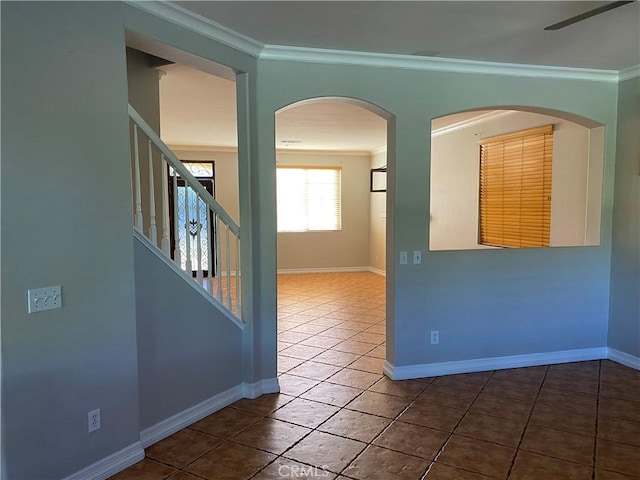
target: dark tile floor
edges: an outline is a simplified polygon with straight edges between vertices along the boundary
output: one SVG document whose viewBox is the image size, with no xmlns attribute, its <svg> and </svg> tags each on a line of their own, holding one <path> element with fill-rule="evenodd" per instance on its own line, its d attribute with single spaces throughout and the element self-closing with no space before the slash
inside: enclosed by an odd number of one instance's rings
<svg viewBox="0 0 640 480">
<path fill-rule="evenodd" d="M 384 355 L 384 278 L 369 273 L 280 276 L 279 281 L 279 376 L 282 393 L 241 400 L 148 448 L 145 459 L 111 479 L 162 480 L 284 479 L 305 478 L 373 480 L 415 479 L 438 480 L 640 480 L 640 372 L 607 360 L 522 368 L 394 382 L 381 375 Z"/>
</svg>

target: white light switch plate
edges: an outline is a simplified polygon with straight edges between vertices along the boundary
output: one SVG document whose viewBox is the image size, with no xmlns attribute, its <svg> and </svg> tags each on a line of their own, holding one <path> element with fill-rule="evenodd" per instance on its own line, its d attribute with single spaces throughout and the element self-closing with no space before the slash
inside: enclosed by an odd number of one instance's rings
<svg viewBox="0 0 640 480">
<path fill-rule="evenodd" d="M 36 289 L 32 289 L 28 290 L 28 312 L 33 313 L 46 310 L 61 308 L 62 306 L 61 286 L 53 286 Z"/>
</svg>

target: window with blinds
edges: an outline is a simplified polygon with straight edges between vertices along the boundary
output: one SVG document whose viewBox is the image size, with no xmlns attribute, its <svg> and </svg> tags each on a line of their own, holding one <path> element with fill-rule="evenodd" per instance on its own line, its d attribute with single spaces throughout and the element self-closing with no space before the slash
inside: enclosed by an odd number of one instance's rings
<svg viewBox="0 0 640 480">
<path fill-rule="evenodd" d="M 335 168 L 277 167 L 277 232 L 335 231 L 341 229 L 341 168 Z"/>
<path fill-rule="evenodd" d="M 479 141 L 480 150 L 479 225 L 479 240 L 481 244 L 511 248 L 546 247 L 550 245 L 551 189 L 553 142 L 553 124 L 542 127 L 535 128 L 487 138 Z"/>
</svg>

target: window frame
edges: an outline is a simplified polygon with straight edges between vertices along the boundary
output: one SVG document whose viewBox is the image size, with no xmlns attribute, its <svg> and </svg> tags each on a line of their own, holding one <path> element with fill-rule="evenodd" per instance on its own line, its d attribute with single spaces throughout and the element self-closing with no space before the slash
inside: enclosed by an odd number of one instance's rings
<svg viewBox="0 0 640 480">
<path fill-rule="evenodd" d="M 338 232 L 342 230 L 342 166 L 294 165 L 276 165 L 276 229 L 277 233 L 302 233 L 325 232 Z M 334 184 L 334 189 L 335 201 L 333 204 L 335 207 L 335 228 L 309 228 L 310 210 L 314 205 L 308 201 L 308 192 L 310 183 L 306 178 L 304 185 L 304 199 L 302 201 L 306 207 L 304 221 L 305 226 L 304 229 L 281 229 L 280 222 L 282 217 L 279 205 L 282 186 L 278 186 L 278 170 L 302 170 L 307 174 L 311 171 L 325 171 L 330 170 L 336 172 L 336 178 Z"/>
</svg>

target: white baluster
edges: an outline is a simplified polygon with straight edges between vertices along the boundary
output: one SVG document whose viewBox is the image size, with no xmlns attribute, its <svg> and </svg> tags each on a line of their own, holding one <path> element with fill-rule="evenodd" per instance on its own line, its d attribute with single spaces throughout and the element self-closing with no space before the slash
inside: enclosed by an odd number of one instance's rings
<svg viewBox="0 0 640 480">
<path fill-rule="evenodd" d="M 223 303 L 222 276 L 221 269 L 221 256 L 220 233 L 220 223 L 218 214 L 215 214 L 215 236 L 216 258 L 216 275 L 218 287 L 218 293 L 217 297 L 220 302 Z"/>
<path fill-rule="evenodd" d="M 179 230 L 180 232 L 179 219 L 178 185 L 177 180 L 178 174 L 176 170 L 173 170 L 172 182 L 173 192 L 174 231 L 174 262 L 181 268 L 181 254 L 179 238 Z"/>
<path fill-rule="evenodd" d="M 143 228 L 143 220 L 142 205 L 140 181 L 139 149 L 138 142 L 138 126 L 134 124 L 134 166 L 135 188 L 135 227 L 141 231 Z"/>
<path fill-rule="evenodd" d="M 192 267 L 191 250 L 190 246 L 191 242 L 190 228 L 190 220 L 189 197 L 189 186 L 185 181 L 185 225 L 186 251 L 186 262 L 185 269 L 188 274 L 192 276 Z"/>
<path fill-rule="evenodd" d="M 151 242 L 157 247 L 157 234 L 156 215 L 155 192 L 153 168 L 153 153 L 151 140 L 148 140 L 149 170 L 149 194 L 150 208 L 149 206 L 150 216 L 149 237 Z"/>
<path fill-rule="evenodd" d="M 165 256 L 169 257 L 170 253 L 169 220 L 168 190 L 168 167 L 164 156 L 162 153 L 161 158 L 162 189 L 161 192 L 162 216 L 162 233 L 161 246 Z"/>
<path fill-rule="evenodd" d="M 241 314 L 240 307 L 241 286 L 240 281 L 240 240 L 238 236 L 236 236 L 236 242 L 235 258 L 236 262 L 235 263 L 236 273 L 235 271 L 236 277 L 236 289 L 235 293 L 236 297 L 236 313 L 239 318 Z"/>
<path fill-rule="evenodd" d="M 226 274 L 227 296 L 227 306 L 229 310 L 232 310 L 231 285 L 231 269 L 230 252 L 231 248 L 230 242 L 229 227 L 225 224 L 226 261 Z"/>
<path fill-rule="evenodd" d="M 201 234 L 201 226 L 200 222 L 201 216 L 201 207 L 202 201 L 198 195 L 196 195 L 196 206 L 197 234 L 196 238 L 197 242 L 196 270 L 197 280 L 199 285 L 202 286 L 203 275 L 202 262 Z"/>
</svg>

